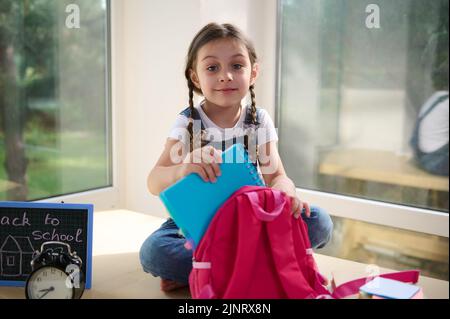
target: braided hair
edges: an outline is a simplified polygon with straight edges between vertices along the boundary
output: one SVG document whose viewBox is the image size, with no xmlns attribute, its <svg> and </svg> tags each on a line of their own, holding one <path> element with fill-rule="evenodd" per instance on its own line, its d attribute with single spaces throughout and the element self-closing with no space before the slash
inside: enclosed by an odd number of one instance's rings
<svg viewBox="0 0 450 319">
<path fill-rule="evenodd" d="M 257 111 L 256 106 L 254 89 L 254 85 L 251 85 L 249 89 L 251 97 L 251 120 L 254 128 L 259 124 L 257 120 Z M 259 159 L 259 153 L 258 144 L 256 144 L 256 152 L 255 156 L 256 160 L 256 164 L 258 163 Z M 248 140 L 248 136 L 247 134 L 244 138 L 244 143 L 247 150 L 249 149 Z M 251 130 L 251 134 L 257 134 L 255 130 Z"/>
</svg>

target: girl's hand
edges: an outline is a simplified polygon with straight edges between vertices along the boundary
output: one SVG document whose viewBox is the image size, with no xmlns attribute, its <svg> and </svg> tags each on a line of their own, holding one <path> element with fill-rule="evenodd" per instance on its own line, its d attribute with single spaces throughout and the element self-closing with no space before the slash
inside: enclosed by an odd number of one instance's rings
<svg viewBox="0 0 450 319">
<path fill-rule="evenodd" d="M 310 217 L 310 209 L 309 204 L 300 200 L 297 195 L 293 196 L 290 196 L 291 200 L 292 213 L 293 213 L 295 218 L 299 218 L 301 213 L 304 208 L 306 217 Z"/>
<path fill-rule="evenodd" d="M 188 175 L 192 173 L 196 173 L 206 182 L 210 181 L 214 183 L 221 174 L 220 168 L 218 164 L 222 162 L 222 152 L 216 149 L 211 146 L 205 146 L 197 149 L 187 155 L 183 163 L 180 167 L 179 171 L 177 175 L 177 179 L 181 178 Z"/>
<path fill-rule="evenodd" d="M 288 181 L 285 179 L 280 179 L 274 183 L 271 188 L 279 190 L 283 192 L 288 195 L 291 200 L 291 212 L 295 218 L 299 218 L 301 213 L 304 208 L 306 217 L 310 217 L 310 208 L 308 203 L 301 201 L 297 195 L 294 184 L 290 180 Z"/>
</svg>

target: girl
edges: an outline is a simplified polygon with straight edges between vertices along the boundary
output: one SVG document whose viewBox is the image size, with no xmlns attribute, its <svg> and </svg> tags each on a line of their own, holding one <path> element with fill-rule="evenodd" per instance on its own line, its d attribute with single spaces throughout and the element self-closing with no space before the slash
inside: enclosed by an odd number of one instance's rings
<svg viewBox="0 0 450 319">
<path fill-rule="evenodd" d="M 151 193 L 156 195 L 179 179 L 191 173 L 196 173 L 208 182 L 215 182 L 220 173 L 221 153 L 230 142 L 226 137 L 226 131 L 233 130 L 233 143 L 242 138 L 249 153 L 254 155 L 249 146 L 249 141 L 256 141 L 256 156 L 259 152 L 260 170 L 267 186 L 284 192 L 292 199 L 292 212 L 297 219 L 301 215 L 307 224 L 312 248 L 321 248 L 330 240 L 333 226 L 332 222 L 328 214 L 319 208 L 311 207 L 297 197 L 295 185 L 287 176 L 280 160 L 276 145 L 278 139 L 272 120 L 266 111 L 255 107 L 254 84 L 258 75 L 257 57 L 252 43 L 233 25 L 210 23 L 201 29 L 192 41 L 188 53 L 185 74 L 189 90 L 189 107 L 179 114 L 166 142 L 165 147 L 157 163 L 148 176 L 148 188 Z M 192 251 L 184 247 L 186 240 L 170 217 L 161 227 L 147 238 L 140 249 L 140 258 L 144 271 L 161 278 L 161 290 L 168 291 L 188 285 L 188 277 L 192 267 Z M 193 92 L 203 95 L 204 100 L 194 107 Z M 241 103 L 250 91 L 251 105 Z"/>
</svg>

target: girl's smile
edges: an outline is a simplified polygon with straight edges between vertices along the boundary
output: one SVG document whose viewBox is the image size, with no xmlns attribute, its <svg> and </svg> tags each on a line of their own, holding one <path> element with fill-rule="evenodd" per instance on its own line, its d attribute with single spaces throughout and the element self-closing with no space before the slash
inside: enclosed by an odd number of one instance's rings
<svg viewBox="0 0 450 319">
<path fill-rule="evenodd" d="M 217 89 L 214 91 L 219 92 L 225 94 L 229 94 L 233 93 L 238 92 L 238 89 L 236 88 L 225 88 L 221 89 Z"/>
</svg>

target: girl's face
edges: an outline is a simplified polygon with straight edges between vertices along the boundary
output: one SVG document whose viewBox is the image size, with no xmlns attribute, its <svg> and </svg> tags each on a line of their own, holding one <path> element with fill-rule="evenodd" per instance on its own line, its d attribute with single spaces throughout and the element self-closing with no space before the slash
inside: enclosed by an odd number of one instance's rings
<svg viewBox="0 0 450 319">
<path fill-rule="evenodd" d="M 240 105 L 241 101 L 246 95 L 251 85 L 253 85 L 258 74 L 258 65 L 255 63 L 252 67 L 248 52 L 245 46 L 235 39 L 226 38 L 212 41 L 200 48 L 197 55 L 195 70 L 191 70 L 191 79 L 195 86 L 200 89 L 207 101 L 221 107 L 227 107 Z"/>
</svg>

